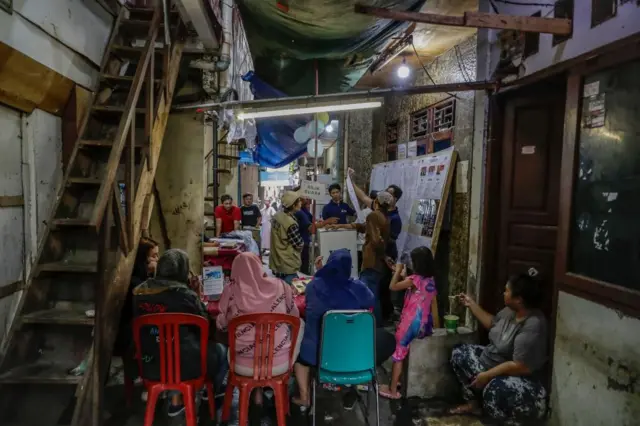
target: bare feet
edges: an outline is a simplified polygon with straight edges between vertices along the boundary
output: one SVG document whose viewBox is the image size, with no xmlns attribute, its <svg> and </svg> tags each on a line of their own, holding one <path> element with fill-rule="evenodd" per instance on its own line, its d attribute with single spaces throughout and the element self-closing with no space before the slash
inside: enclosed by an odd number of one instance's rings
<svg viewBox="0 0 640 426">
<path fill-rule="evenodd" d="M 477 404 L 478 403 L 472 402 L 469 403 L 460 405 L 457 407 L 449 411 L 450 414 L 465 414 L 480 415 L 481 411 Z"/>
</svg>

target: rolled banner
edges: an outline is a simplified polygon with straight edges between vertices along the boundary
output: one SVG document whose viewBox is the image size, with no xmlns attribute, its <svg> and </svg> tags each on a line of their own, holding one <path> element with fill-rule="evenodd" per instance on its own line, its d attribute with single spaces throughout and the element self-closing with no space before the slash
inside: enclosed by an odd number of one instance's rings
<svg viewBox="0 0 640 426">
<path fill-rule="evenodd" d="M 316 153 L 315 151 L 316 139 L 313 138 L 308 141 L 307 146 L 307 151 L 309 155 L 309 156 L 313 157 L 320 156 L 323 154 L 324 148 L 321 141 L 319 139 L 317 142 L 317 148 L 318 152 Z"/>
<path fill-rule="evenodd" d="M 309 139 L 310 137 L 307 126 L 303 125 L 296 129 L 294 133 L 294 139 L 297 143 L 302 144 L 306 143 Z"/>
</svg>

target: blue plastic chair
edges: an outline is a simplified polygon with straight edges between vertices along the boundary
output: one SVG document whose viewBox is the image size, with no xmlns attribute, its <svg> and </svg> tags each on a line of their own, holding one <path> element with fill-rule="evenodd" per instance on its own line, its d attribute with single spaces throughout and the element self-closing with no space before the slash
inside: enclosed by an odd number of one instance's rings
<svg viewBox="0 0 640 426">
<path fill-rule="evenodd" d="M 376 412 L 376 424 L 379 426 L 379 406 L 378 387 L 376 375 L 375 350 L 375 318 L 371 312 L 362 310 L 333 310 L 325 313 L 322 324 L 317 373 L 312 382 L 313 425 L 315 426 L 317 386 L 322 384 L 345 385 L 355 386 L 369 384 L 369 391 L 373 390 L 375 394 Z M 368 404 L 366 404 L 364 416 L 368 423 Z"/>
</svg>

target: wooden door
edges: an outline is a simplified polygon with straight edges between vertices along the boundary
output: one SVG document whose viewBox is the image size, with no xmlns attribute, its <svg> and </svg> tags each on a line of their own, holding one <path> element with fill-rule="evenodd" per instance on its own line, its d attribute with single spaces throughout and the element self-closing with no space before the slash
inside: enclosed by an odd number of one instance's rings
<svg viewBox="0 0 640 426">
<path fill-rule="evenodd" d="M 549 319 L 552 312 L 554 260 L 555 256 L 558 218 L 560 165 L 561 161 L 564 112 L 564 92 L 560 91 L 557 95 L 520 98 L 507 101 L 505 110 L 501 158 L 498 233 L 497 250 L 496 281 L 488 284 L 488 293 L 484 299 L 490 312 L 497 312 L 503 305 L 504 286 L 510 275 L 527 271 L 532 267 L 538 270 L 543 287 L 542 309 Z"/>
</svg>

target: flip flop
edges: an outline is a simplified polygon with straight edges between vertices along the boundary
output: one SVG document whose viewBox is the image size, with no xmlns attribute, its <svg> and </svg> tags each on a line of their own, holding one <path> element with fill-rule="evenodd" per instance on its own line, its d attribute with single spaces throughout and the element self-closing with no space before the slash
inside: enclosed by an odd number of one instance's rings
<svg viewBox="0 0 640 426">
<path fill-rule="evenodd" d="M 378 392 L 380 396 L 386 399 L 393 400 L 397 400 L 401 399 L 402 396 L 401 396 L 400 392 L 396 391 L 393 395 L 390 390 L 382 390 L 382 388 L 380 388 Z M 386 389 L 389 389 L 389 386 L 385 386 Z"/>
</svg>

